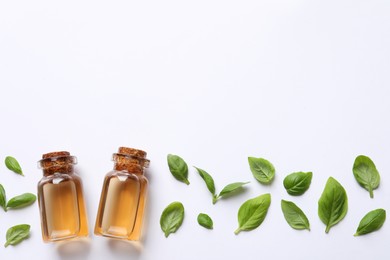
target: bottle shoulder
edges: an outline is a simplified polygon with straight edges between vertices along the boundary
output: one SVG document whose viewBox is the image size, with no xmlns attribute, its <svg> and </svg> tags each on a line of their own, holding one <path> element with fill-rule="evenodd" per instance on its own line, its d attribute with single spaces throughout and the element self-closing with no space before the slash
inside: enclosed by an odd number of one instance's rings
<svg viewBox="0 0 390 260">
<path fill-rule="evenodd" d="M 47 176 L 43 176 L 41 180 L 38 182 L 38 186 L 41 186 L 49 183 L 52 184 L 56 184 L 64 182 L 74 182 L 78 183 L 81 182 L 81 178 L 75 173 L 70 174 L 58 173 L 54 173 L 54 174 Z"/>
<path fill-rule="evenodd" d="M 143 175 L 141 174 L 137 174 L 126 171 L 111 170 L 111 171 L 107 173 L 105 177 L 106 179 L 117 178 L 123 179 L 126 178 L 136 180 L 143 181 L 147 182 L 147 178 Z"/>
</svg>

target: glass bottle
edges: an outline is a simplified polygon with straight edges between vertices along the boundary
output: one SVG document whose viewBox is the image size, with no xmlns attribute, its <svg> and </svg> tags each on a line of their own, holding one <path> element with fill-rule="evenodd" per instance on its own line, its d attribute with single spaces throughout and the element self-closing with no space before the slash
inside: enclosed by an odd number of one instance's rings
<svg viewBox="0 0 390 260">
<path fill-rule="evenodd" d="M 71 153 L 64 151 L 44 154 L 38 163 L 38 167 L 43 170 L 43 177 L 38 184 L 38 198 L 40 213 L 43 240 L 46 242 L 53 242 L 68 239 L 79 238 L 88 236 L 88 227 L 86 209 L 83 194 L 82 183 L 81 179 L 74 171 L 74 166 L 77 162 L 77 158 L 69 154 Z"/>
<path fill-rule="evenodd" d="M 94 231 L 96 235 L 113 238 L 137 241 L 140 240 L 142 224 L 147 193 L 148 180 L 144 175 L 145 170 L 148 166 L 150 161 L 146 159 L 146 152 L 136 149 L 124 147 L 120 147 L 117 153 L 113 153 L 114 169 L 106 174 L 103 185 Z"/>
</svg>

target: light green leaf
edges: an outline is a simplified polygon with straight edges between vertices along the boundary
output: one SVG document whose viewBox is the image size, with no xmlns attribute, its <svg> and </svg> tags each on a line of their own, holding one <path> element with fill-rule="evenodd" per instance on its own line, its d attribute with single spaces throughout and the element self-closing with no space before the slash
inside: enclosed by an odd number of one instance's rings
<svg viewBox="0 0 390 260">
<path fill-rule="evenodd" d="M 5 164 L 8 169 L 20 175 L 24 176 L 20 165 L 17 160 L 13 157 L 11 156 L 7 156 L 5 159 Z"/>
<path fill-rule="evenodd" d="M 219 195 L 214 197 L 213 203 L 215 204 L 219 199 L 223 197 L 227 197 L 233 195 L 234 193 L 239 191 L 243 189 L 243 186 L 251 182 L 234 182 L 236 183 L 232 183 L 225 186 L 219 194 Z"/>
<path fill-rule="evenodd" d="M 308 219 L 304 213 L 297 205 L 290 201 L 282 200 L 281 201 L 281 206 L 283 214 L 288 224 L 293 228 L 298 230 L 302 230 L 306 229 L 310 231 L 310 224 Z"/>
<path fill-rule="evenodd" d="M 379 230 L 383 225 L 386 219 L 386 211 L 383 209 L 376 209 L 366 214 L 360 222 L 356 232 L 354 236 L 358 236 L 370 233 Z"/>
<path fill-rule="evenodd" d="M 344 218 L 347 213 L 348 209 L 348 200 L 346 192 L 342 185 L 338 181 L 331 177 L 329 177 L 324 190 L 318 202 L 318 214 L 321 220 L 326 226 L 325 232 L 328 233 L 331 227 L 338 223 Z"/>
<path fill-rule="evenodd" d="M 7 204 L 7 208 L 17 209 L 18 208 L 22 208 L 28 206 L 32 204 L 36 201 L 36 197 L 34 194 L 30 193 L 25 193 L 14 197 L 9 200 Z"/>
<path fill-rule="evenodd" d="M 12 227 L 7 230 L 6 237 L 6 242 L 4 246 L 5 247 L 7 247 L 9 245 L 15 245 L 19 243 L 28 237 L 30 233 L 30 225 L 24 224 L 20 224 L 22 225 L 17 225 Z"/>
<path fill-rule="evenodd" d="M 368 157 L 363 155 L 359 155 L 355 160 L 353 167 L 353 173 L 355 178 L 360 185 L 368 191 L 369 191 L 370 197 L 372 198 L 374 197 L 373 192 L 374 189 L 378 188 L 380 181 L 380 176 L 378 171 L 373 161 Z"/>
<path fill-rule="evenodd" d="M 250 166 L 251 171 L 253 175 L 260 183 L 265 184 L 270 184 L 274 178 L 275 174 L 275 169 L 273 165 L 267 160 L 262 158 L 248 157 L 248 161 Z"/>
<path fill-rule="evenodd" d="M 176 155 L 169 154 L 167 157 L 168 164 L 170 171 L 172 174 L 176 179 L 189 185 L 190 183 L 188 180 L 188 167 L 185 161 L 180 157 Z"/>
<path fill-rule="evenodd" d="M 160 218 L 160 224 L 161 228 L 165 235 L 165 237 L 168 237 L 171 233 L 175 233 L 179 228 L 182 224 L 184 217 L 184 207 L 182 203 L 180 202 L 173 202 L 166 207 L 162 213 L 162 214 Z"/>
<path fill-rule="evenodd" d="M 257 197 L 250 199 L 243 203 L 239 209 L 238 214 L 238 220 L 239 226 L 234 233 L 237 234 L 242 231 L 249 231 L 254 229 L 261 225 L 265 218 L 267 214 L 271 201 L 271 194 L 264 194 Z"/>
</svg>

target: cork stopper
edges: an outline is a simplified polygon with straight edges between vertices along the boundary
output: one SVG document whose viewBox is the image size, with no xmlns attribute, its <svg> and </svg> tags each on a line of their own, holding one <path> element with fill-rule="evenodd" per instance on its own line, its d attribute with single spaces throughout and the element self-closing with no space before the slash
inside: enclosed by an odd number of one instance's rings
<svg viewBox="0 0 390 260">
<path fill-rule="evenodd" d="M 42 159 L 45 159 L 53 157 L 57 157 L 70 156 L 70 153 L 66 151 L 59 151 L 57 152 L 53 152 L 47 153 L 42 155 Z"/>
<path fill-rule="evenodd" d="M 125 147 L 119 147 L 118 152 L 120 154 L 128 155 L 133 156 L 135 156 L 141 158 L 146 158 L 147 153 L 145 151 L 137 149 Z"/>
<path fill-rule="evenodd" d="M 146 157 L 147 153 L 145 151 L 133 148 L 123 147 L 119 147 L 118 152 L 113 154 L 113 161 L 115 162 L 114 169 L 122 171 L 123 170 L 133 173 L 139 174 L 143 174 L 144 170 L 144 168 L 148 167 L 150 162 Z"/>
<path fill-rule="evenodd" d="M 57 152 L 53 152 L 47 153 L 42 155 L 42 160 L 38 161 L 38 168 L 41 168 L 43 171 L 45 176 L 53 174 L 57 172 L 62 173 L 72 173 L 73 171 L 73 165 L 77 163 L 77 161 L 76 157 L 70 155 L 70 153 L 66 151 L 55 151 Z"/>
</svg>

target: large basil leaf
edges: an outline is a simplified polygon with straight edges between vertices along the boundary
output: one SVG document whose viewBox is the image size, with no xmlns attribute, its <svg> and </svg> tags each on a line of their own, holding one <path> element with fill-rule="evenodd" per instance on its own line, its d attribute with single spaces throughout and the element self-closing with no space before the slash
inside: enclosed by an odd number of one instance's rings
<svg viewBox="0 0 390 260">
<path fill-rule="evenodd" d="M 324 190 L 318 202 L 318 214 L 321 220 L 326 226 L 325 232 L 328 233 L 331 227 L 338 223 L 344 218 L 347 213 L 348 209 L 348 200 L 346 192 L 342 185 L 338 181 L 331 177 L 329 177 Z"/>
<path fill-rule="evenodd" d="M 234 233 L 237 234 L 242 231 L 249 231 L 254 229 L 261 225 L 265 218 L 267 214 L 271 201 L 271 194 L 264 194 L 257 197 L 250 199 L 243 203 L 239 209 L 238 214 L 238 220 L 239 226 Z"/>
</svg>

